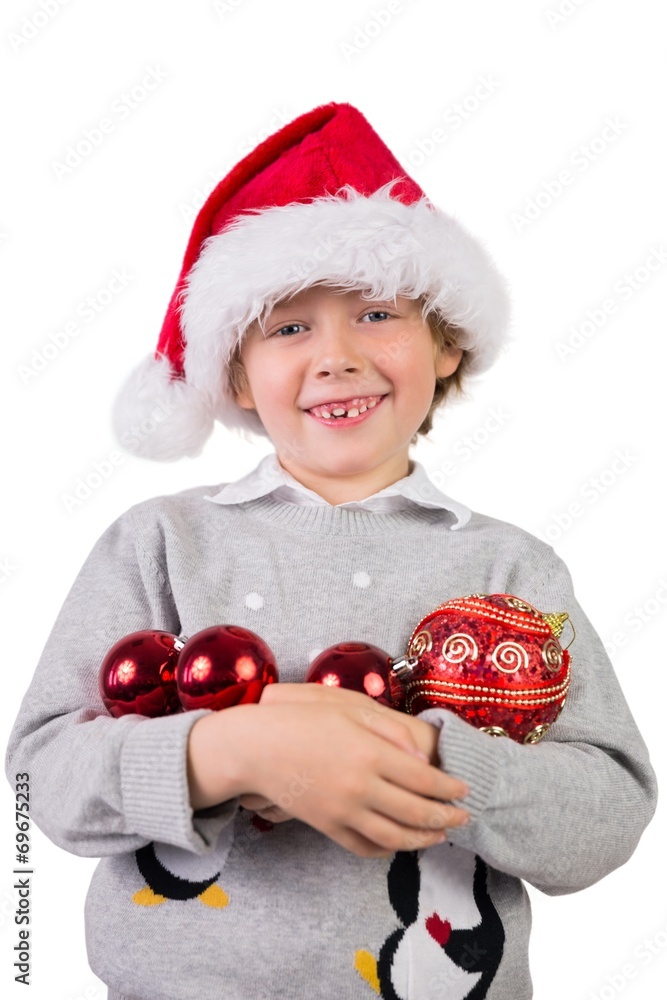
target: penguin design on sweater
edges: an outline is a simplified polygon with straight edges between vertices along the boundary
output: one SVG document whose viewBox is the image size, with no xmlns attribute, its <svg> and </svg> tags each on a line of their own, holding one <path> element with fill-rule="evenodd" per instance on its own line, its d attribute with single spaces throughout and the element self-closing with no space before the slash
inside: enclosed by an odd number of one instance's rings
<svg viewBox="0 0 667 1000">
<path fill-rule="evenodd" d="M 502 958 L 505 934 L 502 923 L 487 890 L 487 866 L 478 856 L 446 842 L 418 852 L 396 852 L 388 872 L 388 889 L 390 901 L 403 926 L 394 931 L 383 943 L 376 963 L 370 953 L 359 951 L 355 957 L 355 966 L 361 975 L 384 1000 L 410 1000 L 415 997 L 425 1000 L 444 995 L 449 1000 L 484 1000 Z"/>
<path fill-rule="evenodd" d="M 211 853 L 203 856 L 165 843 L 151 842 L 135 852 L 137 867 L 146 884 L 131 897 L 136 905 L 149 906 L 163 904 L 169 900 L 180 901 L 199 899 L 204 905 L 222 910 L 229 904 L 229 897 L 220 886 L 216 884 L 233 843 L 232 823 L 221 830 L 215 847 Z"/>
</svg>

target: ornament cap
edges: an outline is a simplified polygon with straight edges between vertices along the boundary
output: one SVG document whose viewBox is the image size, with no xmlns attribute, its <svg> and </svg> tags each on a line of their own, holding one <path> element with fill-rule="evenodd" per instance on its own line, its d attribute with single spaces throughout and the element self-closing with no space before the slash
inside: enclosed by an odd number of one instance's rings
<svg viewBox="0 0 667 1000">
<path fill-rule="evenodd" d="M 549 627 L 554 637 L 558 639 L 562 633 L 565 622 L 567 621 L 569 617 L 567 613 L 541 613 L 541 616 Z"/>
<path fill-rule="evenodd" d="M 391 660 L 390 667 L 391 671 L 400 681 L 404 681 L 408 679 L 420 661 L 417 656 L 400 656 Z"/>
</svg>

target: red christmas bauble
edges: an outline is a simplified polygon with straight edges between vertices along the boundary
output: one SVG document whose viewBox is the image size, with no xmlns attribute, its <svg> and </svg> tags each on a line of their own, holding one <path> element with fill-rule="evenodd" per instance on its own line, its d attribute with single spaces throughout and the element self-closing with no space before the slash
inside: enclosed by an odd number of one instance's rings
<svg viewBox="0 0 667 1000">
<path fill-rule="evenodd" d="M 325 649 L 311 664 L 305 680 L 327 686 L 344 688 L 361 692 L 390 707 L 397 709 L 402 708 L 405 696 L 402 686 L 391 670 L 392 658 L 377 646 L 360 642 L 344 642 Z"/>
<path fill-rule="evenodd" d="M 412 667 L 404 670 L 403 679 L 406 695 L 406 710 L 415 715 L 429 707 L 446 707 L 473 725 L 495 736 L 507 736 L 522 743 L 536 743 L 542 738 L 562 709 L 570 681 L 570 653 L 557 642 L 568 614 L 545 614 L 512 594 L 476 595 L 447 601 L 421 620 L 410 638 L 406 658 L 413 658 Z"/>
<path fill-rule="evenodd" d="M 258 702 L 265 685 L 277 681 L 278 677 L 274 656 L 267 644 L 251 630 L 232 625 L 210 627 L 195 634 L 185 643 L 179 655 L 176 673 L 176 684 L 181 704 L 187 710 L 205 708 L 216 710 L 241 703 Z"/>
<path fill-rule="evenodd" d="M 109 651 L 103 661 L 99 676 L 100 692 L 105 706 L 111 715 L 118 718 L 126 714 L 136 714 L 152 717 L 174 714 L 181 710 L 176 688 L 175 675 L 178 653 L 175 647 L 176 635 L 160 630 L 141 630 L 123 637 Z"/>
</svg>

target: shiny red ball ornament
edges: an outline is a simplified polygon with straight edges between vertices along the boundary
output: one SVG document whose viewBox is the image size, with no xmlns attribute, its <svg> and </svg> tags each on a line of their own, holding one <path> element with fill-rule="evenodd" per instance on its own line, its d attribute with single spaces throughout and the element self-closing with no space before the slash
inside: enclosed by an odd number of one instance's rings
<svg viewBox="0 0 667 1000">
<path fill-rule="evenodd" d="M 103 661 L 99 676 L 100 692 L 105 706 L 111 715 L 117 718 L 127 714 L 136 714 L 152 717 L 174 714 L 181 710 L 176 688 L 175 675 L 178 653 L 176 635 L 160 630 L 141 630 L 126 636 L 117 642 L 109 651 Z"/>
<path fill-rule="evenodd" d="M 176 672 L 176 683 L 180 702 L 186 710 L 206 708 L 216 710 L 238 704 L 258 702 L 265 685 L 277 681 L 278 677 L 274 656 L 268 645 L 251 630 L 232 625 L 221 625 L 204 629 L 188 639 L 179 654 Z"/>
<path fill-rule="evenodd" d="M 395 709 L 402 709 L 405 698 L 405 694 L 402 686 L 392 671 L 392 658 L 377 646 L 361 642 L 343 642 L 328 648 L 318 655 L 309 668 L 305 681 L 332 687 L 339 687 L 357 691 L 367 695 L 379 702 Z"/>
<path fill-rule="evenodd" d="M 478 728 L 494 736 L 507 736 L 521 743 L 536 743 L 543 737 L 562 709 L 570 682 L 570 653 L 557 642 L 568 615 L 543 613 L 517 597 L 506 594 L 476 594 L 446 602 L 422 619 L 411 636 L 405 658 L 394 668 L 405 687 L 407 711 L 415 715 L 430 707 L 447 708 Z"/>
</svg>

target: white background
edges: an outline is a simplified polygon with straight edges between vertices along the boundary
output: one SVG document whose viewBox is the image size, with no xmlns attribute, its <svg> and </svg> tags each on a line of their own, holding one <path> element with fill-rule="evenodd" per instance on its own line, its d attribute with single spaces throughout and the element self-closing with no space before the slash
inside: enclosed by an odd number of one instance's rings
<svg viewBox="0 0 667 1000">
<path fill-rule="evenodd" d="M 156 494 L 238 479 L 271 448 L 265 439 L 253 446 L 218 427 L 201 457 L 163 465 L 126 456 L 88 497 L 68 510 L 64 498 L 117 448 L 110 427 L 110 403 L 129 369 L 154 348 L 196 210 L 219 178 L 267 133 L 320 103 L 348 100 L 360 109 L 430 197 L 483 239 L 512 287 L 514 345 L 462 403 L 445 408 L 430 439 L 412 451 L 433 475 L 453 460 L 457 471 L 439 481 L 446 491 L 476 509 L 520 525 L 551 542 L 570 567 L 580 601 L 606 644 L 660 776 L 664 763 L 666 552 L 663 529 L 665 312 L 667 228 L 664 111 L 666 61 L 661 6 L 648 0 L 563 2 L 395 0 L 381 30 L 374 17 L 387 3 L 244 0 L 196 2 L 44 0 L 49 17 L 36 1 L 4 3 L 1 17 L 3 141 L 0 264 L 3 273 L 2 490 L 0 601 L 4 654 L 1 716 L 3 745 L 56 615 L 87 553 L 108 524 L 133 503 Z M 588 891 L 549 899 L 533 891 L 532 967 L 536 1000 L 663 999 L 667 977 L 666 820 L 663 806 L 628 864 Z M 95 861 L 63 853 L 33 827 L 32 1000 L 105 997 L 105 989 L 87 967 L 82 909 Z M 6 784 L 0 802 L 0 978 L 4 997 L 26 996 L 14 983 L 13 794 Z M 97 148 L 59 179 L 54 165 L 106 116 L 114 125 Z M 101 304 L 114 268 L 132 276 L 126 287 L 88 323 L 77 310 L 90 294 Z M 129 112 L 113 111 L 152 69 L 165 78 Z M 80 331 L 37 371 L 38 353 L 72 320 Z M 589 318 L 577 348 L 561 348 Z M 573 181 L 559 192 L 555 180 L 564 169 Z M 640 958 L 645 940 L 656 952 L 650 960 Z M 534 199 L 533 221 L 520 220 Z M 615 312 L 599 312 L 610 298 Z"/>
</svg>

